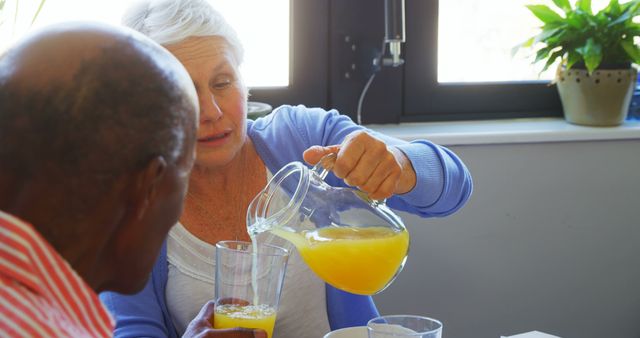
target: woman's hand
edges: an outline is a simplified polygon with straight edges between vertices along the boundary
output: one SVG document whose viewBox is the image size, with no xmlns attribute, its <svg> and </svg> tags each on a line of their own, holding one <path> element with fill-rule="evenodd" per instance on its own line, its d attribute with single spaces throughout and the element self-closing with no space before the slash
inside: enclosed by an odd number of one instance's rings
<svg viewBox="0 0 640 338">
<path fill-rule="evenodd" d="M 387 145 L 381 140 L 364 131 L 357 131 L 348 135 L 342 144 L 324 147 L 320 146 L 312 146 L 303 153 L 304 160 L 311 165 L 318 163 L 323 156 L 332 153 L 336 153 L 337 157 L 332 170 L 337 177 L 343 179 L 348 185 L 357 187 L 368 194 L 371 199 L 384 199 L 396 194 L 408 193 L 416 184 L 416 175 L 411 163 L 404 153 L 396 147 Z"/>
<path fill-rule="evenodd" d="M 215 305 L 215 301 L 210 301 L 205 304 L 196 317 L 191 321 L 182 337 L 185 338 L 267 338 L 267 335 L 265 331 L 260 329 L 236 328 L 230 329 L 215 329 L 212 327 Z"/>
</svg>

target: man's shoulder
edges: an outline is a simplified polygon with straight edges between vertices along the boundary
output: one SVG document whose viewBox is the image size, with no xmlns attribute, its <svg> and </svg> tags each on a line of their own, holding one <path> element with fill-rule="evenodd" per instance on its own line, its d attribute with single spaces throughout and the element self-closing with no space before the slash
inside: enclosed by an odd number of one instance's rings
<svg viewBox="0 0 640 338">
<path fill-rule="evenodd" d="M 26 285 L 6 274 L 0 273 L 0 308 L 3 314 L 3 315 L 21 311 L 25 311 L 29 312 L 38 309 L 38 312 L 49 312 L 58 310 L 55 306 L 53 306 L 40 294 Z"/>
<path fill-rule="evenodd" d="M 62 328 L 70 323 L 63 309 L 57 306 L 55 303 L 49 302 L 43 297 L 23 284 L 4 274 L 0 274 L 0 327 L 8 332 L 9 336 L 32 337 L 59 336 L 65 332 Z"/>
<path fill-rule="evenodd" d="M 68 300 L 62 300 L 63 295 L 57 293 L 53 290 L 48 290 L 52 294 L 41 294 L 10 277 L 0 274 L 0 336 L 21 337 L 111 337 L 114 326 L 106 321 L 102 322 L 96 317 L 91 317 L 91 313 L 85 313 L 76 309 L 84 308 L 82 303 L 73 303 Z M 87 312 L 91 311 L 85 308 Z"/>
</svg>

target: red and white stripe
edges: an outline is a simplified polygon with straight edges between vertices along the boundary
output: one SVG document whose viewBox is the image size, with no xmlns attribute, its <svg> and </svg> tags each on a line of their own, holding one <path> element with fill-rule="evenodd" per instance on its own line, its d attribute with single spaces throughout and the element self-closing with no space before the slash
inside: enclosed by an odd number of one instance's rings
<svg viewBox="0 0 640 338">
<path fill-rule="evenodd" d="M 111 337 L 113 332 L 113 321 L 95 293 L 77 274 L 71 267 L 32 226 L 12 216 L 0 211 L 0 337 Z"/>
</svg>

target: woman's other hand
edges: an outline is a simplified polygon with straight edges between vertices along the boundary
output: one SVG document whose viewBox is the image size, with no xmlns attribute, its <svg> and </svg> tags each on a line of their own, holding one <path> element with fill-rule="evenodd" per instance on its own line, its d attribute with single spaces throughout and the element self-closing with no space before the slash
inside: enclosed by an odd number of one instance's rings
<svg viewBox="0 0 640 338">
<path fill-rule="evenodd" d="M 337 177 L 343 179 L 348 185 L 356 187 L 365 192 L 373 199 L 384 199 L 396 194 L 402 194 L 411 191 L 416 183 L 416 174 L 409 159 L 401 150 L 394 146 L 388 146 L 383 141 L 364 131 L 357 131 L 348 135 L 340 145 L 336 145 L 324 147 L 320 146 L 312 146 L 303 153 L 304 160 L 311 165 L 318 163 L 322 157 L 330 153 L 336 153 L 337 157 L 332 170 Z"/>
<path fill-rule="evenodd" d="M 214 329 L 212 325 L 214 317 L 215 301 L 210 301 L 205 304 L 196 317 L 191 321 L 182 337 L 185 338 L 267 338 L 267 334 L 264 330 L 243 328 L 221 329 Z"/>
</svg>

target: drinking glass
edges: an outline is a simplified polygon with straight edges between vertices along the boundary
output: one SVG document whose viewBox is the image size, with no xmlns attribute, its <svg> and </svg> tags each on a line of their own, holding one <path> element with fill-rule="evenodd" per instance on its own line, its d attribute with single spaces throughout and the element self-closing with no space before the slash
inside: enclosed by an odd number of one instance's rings
<svg viewBox="0 0 640 338">
<path fill-rule="evenodd" d="M 368 338 L 368 330 L 366 326 L 357 326 L 355 327 L 349 327 L 335 330 L 330 332 L 326 334 L 323 338 Z"/>
<path fill-rule="evenodd" d="M 215 297 L 216 305 L 213 323 L 214 328 L 232 328 L 236 327 L 264 329 L 270 338 L 272 336 L 289 254 L 288 250 L 277 246 L 262 244 L 257 245 L 257 251 L 251 242 L 233 241 L 221 241 L 216 244 L 216 270 Z"/>
<path fill-rule="evenodd" d="M 410 337 L 415 338 L 419 337 L 424 338 L 441 338 L 443 325 L 440 321 L 427 317 L 408 315 L 392 315 L 376 317 L 370 320 L 367 325 L 369 338 L 408 338 Z"/>
</svg>

